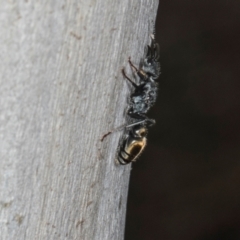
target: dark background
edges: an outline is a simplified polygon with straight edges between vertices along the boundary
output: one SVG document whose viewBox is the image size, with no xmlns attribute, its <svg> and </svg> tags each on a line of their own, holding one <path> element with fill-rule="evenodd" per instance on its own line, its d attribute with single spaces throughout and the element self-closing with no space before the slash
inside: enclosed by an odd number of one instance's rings
<svg viewBox="0 0 240 240">
<path fill-rule="evenodd" d="M 240 119 L 240 81 L 239 77 L 240 51 L 240 0 L 161 0 L 157 21 L 157 38 L 161 48 L 161 60 L 162 72 L 159 82 L 159 91 L 158 102 L 148 115 L 156 119 L 157 123 L 149 132 L 149 144 L 140 159 L 133 166 L 130 184 L 126 226 L 126 240 L 224 240 L 235 240 L 240 239 L 240 131 L 239 123 Z"/>
</svg>

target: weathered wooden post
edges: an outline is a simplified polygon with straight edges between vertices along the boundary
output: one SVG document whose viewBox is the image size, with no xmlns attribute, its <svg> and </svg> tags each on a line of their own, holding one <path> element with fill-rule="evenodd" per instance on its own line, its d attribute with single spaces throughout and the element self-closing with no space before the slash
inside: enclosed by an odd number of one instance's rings
<svg viewBox="0 0 240 240">
<path fill-rule="evenodd" d="M 130 166 L 117 166 L 114 161 L 116 150 L 121 132 L 110 135 L 101 143 L 100 139 L 107 132 L 125 122 L 124 111 L 130 89 L 121 73 L 121 69 L 124 65 L 129 71 L 127 60 L 130 55 L 137 64 L 144 53 L 144 47 L 148 42 L 151 29 L 151 21 L 155 20 L 158 4 L 158 0 L 120 1 L 102 0 L 86 1 L 17 1 L 1 1 L 0 16 L 0 53 L 1 57 L 0 72 L 0 222 L 0 235 L 3 240 L 64 239 L 98 240 L 103 239 L 124 239 L 125 216 Z"/>
</svg>

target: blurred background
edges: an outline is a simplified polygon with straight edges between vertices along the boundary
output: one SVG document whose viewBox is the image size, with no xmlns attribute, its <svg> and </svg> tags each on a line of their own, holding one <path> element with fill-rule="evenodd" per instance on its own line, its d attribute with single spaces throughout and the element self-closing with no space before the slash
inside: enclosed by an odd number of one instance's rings
<svg viewBox="0 0 240 240">
<path fill-rule="evenodd" d="M 157 38 L 161 48 L 161 62 L 162 72 L 159 82 L 159 92 L 158 101 L 148 116 L 156 119 L 157 124 L 150 129 L 148 146 L 139 160 L 133 166 L 130 183 L 126 227 L 126 240 L 226 240 L 240 240 L 240 112 L 240 81 L 239 77 L 240 53 L 240 1 L 234 0 L 170 0 L 161 0 L 157 21 Z"/>
</svg>

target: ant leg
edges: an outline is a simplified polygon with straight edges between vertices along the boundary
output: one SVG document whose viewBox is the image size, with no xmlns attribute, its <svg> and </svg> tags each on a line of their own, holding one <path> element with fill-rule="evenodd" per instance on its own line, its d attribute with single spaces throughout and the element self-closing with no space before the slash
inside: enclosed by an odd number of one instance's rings
<svg viewBox="0 0 240 240">
<path fill-rule="evenodd" d="M 147 119 L 149 118 L 145 119 L 144 120 L 133 123 L 126 126 L 126 128 L 130 128 L 137 125 L 142 125 L 140 124 L 145 125 L 149 127 L 154 125 L 155 124 L 155 120 L 153 119 Z"/>
<path fill-rule="evenodd" d="M 122 73 L 125 78 L 136 88 L 138 88 L 138 85 L 131 80 L 126 74 L 124 70 L 125 69 L 122 69 Z"/>
<path fill-rule="evenodd" d="M 103 135 L 101 139 L 100 140 L 102 143 L 104 139 L 109 135 L 115 132 L 121 131 L 122 130 L 126 128 L 127 124 L 124 124 L 120 126 L 116 128 L 115 128 L 112 130 Z"/>
<path fill-rule="evenodd" d="M 126 128 L 131 128 L 131 127 L 145 123 L 145 120 L 141 120 L 143 121 L 140 121 L 127 125 Z"/>
<path fill-rule="evenodd" d="M 114 131 L 109 131 L 108 133 L 104 134 L 100 140 L 102 143 L 104 139 Z"/>
<path fill-rule="evenodd" d="M 143 70 L 139 69 L 132 63 L 131 58 L 130 56 L 128 61 L 130 65 L 137 73 L 140 78 L 145 79 L 147 78 L 147 76 L 145 72 Z"/>
<path fill-rule="evenodd" d="M 144 114 L 140 114 L 136 113 L 128 112 L 128 115 L 132 118 L 138 120 L 137 122 L 127 125 L 126 128 L 129 128 L 133 126 L 141 124 L 149 127 L 155 124 L 155 120 L 154 119 L 150 119 L 145 116 Z"/>
<path fill-rule="evenodd" d="M 131 58 L 130 56 L 128 60 L 128 61 L 131 67 L 138 73 L 139 71 L 139 69 L 132 63 Z"/>
</svg>

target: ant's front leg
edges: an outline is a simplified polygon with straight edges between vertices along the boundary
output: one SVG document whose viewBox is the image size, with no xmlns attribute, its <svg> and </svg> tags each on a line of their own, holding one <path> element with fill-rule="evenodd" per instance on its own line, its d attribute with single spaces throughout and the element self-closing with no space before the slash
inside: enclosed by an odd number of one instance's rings
<svg viewBox="0 0 240 240">
<path fill-rule="evenodd" d="M 128 60 L 128 61 L 131 67 L 138 73 L 139 71 L 139 69 L 132 63 L 131 58 L 130 56 Z"/>
<path fill-rule="evenodd" d="M 130 65 L 137 73 L 140 78 L 145 79 L 147 78 L 147 76 L 145 72 L 141 69 L 139 69 L 132 63 L 131 58 L 130 56 L 128 61 Z"/>
<path fill-rule="evenodd" d="M 138 85 L 129 78 L 126 74 L 124 70 L 125 69 L 122 69 L 122 73 L 125 78 L 136 88 L 138 88 Z"/>
</svg>

